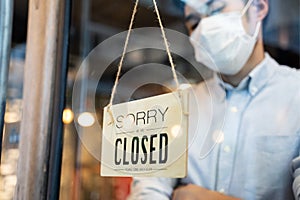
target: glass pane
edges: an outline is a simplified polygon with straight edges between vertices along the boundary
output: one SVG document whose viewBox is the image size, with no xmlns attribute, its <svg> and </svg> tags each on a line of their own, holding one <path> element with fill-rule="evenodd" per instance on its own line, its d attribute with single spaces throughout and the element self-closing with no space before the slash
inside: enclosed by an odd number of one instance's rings
<svg viewBox="0 0 300 200">
<path fill-rule="evenodd" d="M 70 51 L 69 80 L 67 95 L 67 109 L 65 110 L 66 116 L 71 116 L 74 111 L 72 111 L 72 91 L 74 82 L 80 66 L 90 51 L 107 39 L 123 31 L 126 31 L 128 27 L 134 2 L 129 0 L 106 1 L 92 0 L 75 0 L 73 3 Z M 92 132 L 84 132 L 79 129 L 76 130 L 74 123 L 70 121 L 65 121 L 65 131 L 62 172 L 61 179 L 61 189 L 60 198 L 65 200 L 70 199 L 125 199 L 129 192 L 131 182 L 131 178 L 112 178 L 100 176 L 100 162 L 90 146 L 82 143 L 80 139 L 85 134 L 92 135 L 98 135 Z M 100 69 L 102 66 L 105 70 L 99 81 L 95 95 L 96 108 L 96 112 L 89 116 L 93 118 L 101 124 L 102 118 L 103 107 L 107 105 L 110 95 L 119 60 L 117 56 L 109 66 L 105 66 L 101 62 L 97 63 Z M 163 64 L 168 62 L 166 52 L 162 50 L 157 50 L 146 49 L 138 51 L 132 52 L 126 55 L 124 66 L 124 72 L 128 71 L 134 67 L 151 62 L 160 62 Z M 159 6 L 165 27 L 184 32 L 185 28 L 182 22 L 182 10 L 171 1 L 159 1 Z M 151 1 L 141 1 L 135 23 L 134 28 L 154 26 L 152 27 L 158 27 L 157 17 L 153 11 L 153 6 Z M 131 97 L 133 99 L 164 93 L 165 89 L 159 85 L 153 84 L 148 84 L 135 91 Z M 79 106 L 82 113 L 89 108 L 90 103 L 93 99 L 93 96 L 82 94 Z M 82 93 L 89 93 L 89 85 L 96 81 L 87 77 L 81 80 Z M 183 65 L 187 62 L 181 58 L 176 66 L 184 71 Z M 115 101 L 123 102 L 122 96 L 118 93 Z M 122 41 L 118 47 L 114 47 L 120 50 L 123 48 L 124 41 Z M 185 69 L 184 73 L 189 73 L 193 76 L 191 72 Z M 89 115 L 83 115 L 83 119 L 87 119 Z M 78 115 L 75 114 L 74 120 L 78 120 Z M 103 60 L 108 59 L 103 56 Z M 97 136 L 93 140 L 98 140 Z M 96 143 L 100 147 L 101 143 Z M 126 89 L 122 92 L 127 93 Z"/>
<path fill-rule="evenodd" d="M 131 178 L 105 177 L 100 177 L 100 153 L 101 142 L 99 130 L 94 128 L 95 123 L 102 124 L 102 118 L 103 108 L 108 104 L 120 59 L 120 54 L 114 58 L 102 56 L 86 59 L 89 54 L 95 51 L 97 47 L 110 38 L 128 29 L 134 1 L 128 0 L 116 0 L 112 1 L 96 0 L 74 0 L 72 14 L 69 68 L 67 92 L 67 101 L 63 119 L 65 124 L 62 172 L 61 177 L 61 184 L 60 199 L 64 200 L 73 199 L 112 199 L 121 200 L 126 199 L 130 191 Z M 299 39 L 293 39 L 299 37 L 299 14 L 286 20 L 291 22 L 290 26 L 283 26 L 276 24 L 278 17 L 276 13 L 288 17 L 288 11 L 281 10 L 275 11 L 280 1 L 269 1 L 271 12 L 264 22 L 265 29 L 264 34 L 266 50 L 277 60 L 282 64 L 287 64 L 293 67 L 299 68 Z M 212 72 L 199 63 L 195 64 L 194 52 L 190 44 L 181 43 L 179 54 L 172 52 L 178 72 L 186 78 L 189 83 L 198 83 L 212 76 Z M 137 99 L 169 92 L 174 84 L 171 74 L 162 84 L 147 83 L 135 89 L 134 81 L 142 74 L 137 74 L 133 79 L 132 85 L 121 85 L 116 95 L 115 103 L 125 102 L 129 100 Z M 125 75 L 138 66 L 149 63 L 157 63 L 168 65 L 168 58 L 164 49 L 158 49 L 144 48 L 127 53 L 121 75 Z M 177 0 L 158 0 L 158 4 L 165 27 L 183 33 L 188 38 L 188 31 L 185 25 L 189 28 L 184 16 L 184 11 Z M 158 27 L 158 23 L 151 0 L 142 0 L 140 4 L 133 28 L 150 27 Z M 105 51 L 112 51 L 121 52 L 126 38 L 121 38 L 124 39 L 115 46 L 111 42 Z M 74 98 L 74 83 L 79 83 L 79 92 Z M 103 71 L 100 77 L 92 76 L 98 70 Z M 140 38 L 131 38 L 130 43 L 138 42 Z M 83 64 L 93 63 L 95 68 L 88 67 Z M 193 22 L 193 29 L 199 24 L 200 17 L 197 22 Z M 153 72 L 154 76 L 159 75 L 159 71 Z M 221 5 L 216 4 L 219 13 Z M 80 80 L 75 78 L 81 73 Z M 76 107 L 71 107 L 75 100 Z M 194 63 L 188 63 L 192 59 Z M 77 128 L 74 121 L 78 124 Z"/>
</svg>

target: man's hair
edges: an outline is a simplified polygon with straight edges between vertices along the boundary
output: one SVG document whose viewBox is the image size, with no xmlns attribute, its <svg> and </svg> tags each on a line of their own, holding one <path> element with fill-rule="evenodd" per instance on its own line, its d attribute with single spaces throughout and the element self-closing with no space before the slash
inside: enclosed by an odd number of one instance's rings
<svg viewBox="0 0 300 200">
<path fill-rule="evenodd" d="M 183 0 L 172 0 L 175 6 L 181 10 L 182 11 L 184 11 L 185 3 Z"/>
</svg>

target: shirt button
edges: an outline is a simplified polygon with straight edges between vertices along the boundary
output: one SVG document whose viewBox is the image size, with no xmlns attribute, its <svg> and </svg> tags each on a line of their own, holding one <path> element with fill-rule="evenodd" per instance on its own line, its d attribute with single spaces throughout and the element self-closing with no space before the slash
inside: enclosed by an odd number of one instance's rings
<svg viewBox="0 0 300 200">
<path fill-rule="evenodd" d="M 214 130 L 213 136 L 213 140 L 217 143 L 219 144 L 223 142 L 224 140 L 224 133 L 220 130 L 216 130 L 215 132 Z"/>
<path fill-rule="evenodd" d="M 259 90 L 255 87 L 252 87 L 251 89 L 251 93 L 254 94 Z"/>
<path fill-rule="evenodd" d="M 224 148 L 224 152 L 229 153 L 231 150 L 230 146 L 226 145 Z"/>
<path fill-rule="evenodd" d="M 232 110 L 230 111 L 234 113 L 238 112 L 238 108 L 234 106 L 233 107 L 232 106 L 230 110 Z"/>
<path fill-rule="evenodd" d="M 218 191 L 221 193 L 225 193 L 225 189 L 223 188 L 222 188 Z"/>
</svg>

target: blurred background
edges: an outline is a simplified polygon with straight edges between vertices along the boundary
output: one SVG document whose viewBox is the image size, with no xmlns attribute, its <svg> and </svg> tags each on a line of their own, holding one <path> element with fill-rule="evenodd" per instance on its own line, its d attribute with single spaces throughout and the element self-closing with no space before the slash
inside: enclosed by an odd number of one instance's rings
<svg viewBox="0 0 300 200">
<path fill-rule="evenodd" d="M 72 92 L 76 74 L 83 60 L 92 49 L 111 36 L 127 30 L 132 12 L 133 0 L 114 0 L 110 1 L 100 0 L 73 0 L 72 5 L 70 35 L 66 100 L 66 108 L 63 115 L 64 129 L 64 136 L 60 192 L 60 199 L 64 200 L 75 199 L 83 199 L 98 200 L 105 199 L 120 200 L 125 199 L 129 192 L 131 178 L 104 178 L 99 176 L 100 164 L 80 142 L 74 124 L 74 114 L 72 110 Z M 16 171 L 19 154 L 20 126 L 23 107 L 23 81 L 26 50 L 28 4 L 28 0 L 14 0 L 14 7 L 11 58 L 9 70 L 4 134 L 0 173 L 0 199 L 13 199 L 17 178 Z M 300 40 L 299 31 L 300 27 L 299 0 L 282 1 L 278 0 L 271 0 L 270 5 L 270 12 L 264 23 L 264 37 L 266 50 L 281 64 L 299 69 Z M 95 102 L 98 106 L 95 113 L 82 113 L 83 122 L 82 126 L 90 126 L 84 122 L 97 120 L 101 121 L 102 109 L 108 102 L 116 72 L 117 58 L 102 76 L 97 89 Z M 158 4 L 165 27 L 182 33 L 187 34 L 184 24 L 183 10 L 179 2 L 174 0 L 158 0 Z M 126 57 L 123 73 L 138 65 L 152 62 L 164 64 L 168 62 L 166 54 L 162 51 L 151 49 L 147 49 L 129 53 Z M 186 53 L 184 58 L 173 54 L 178 71 L 193 83 L 198 82 L 210 76 L 210 72 L 203 67 L 201 75 L 190 66 L 186 59 L 193 59 L 193 53 L 188 46 L 181 46 Z M 136 17 L 135 28 L 144 27 L 157 27 L 158 23 L 151 0 L 142 0 Z M 139 88 L 133 95 L 133 99 L 154 95 L 166 92 L 165 88 L 154 84 Z M 92 97 L 84 97 L 81 102 L 83 106 L 88 106 Z M 88 85 L 95 80 L 84 79 L 86 86 L 85 90 L 89 90 Z"/>
</svg>

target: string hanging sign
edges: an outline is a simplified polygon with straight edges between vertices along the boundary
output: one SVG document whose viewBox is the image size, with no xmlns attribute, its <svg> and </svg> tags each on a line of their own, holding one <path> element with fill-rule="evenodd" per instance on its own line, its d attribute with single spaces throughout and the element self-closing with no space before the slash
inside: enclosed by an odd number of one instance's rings
<svg viewBox="0 0 300 200">
<path fill-rule="evenodd" d="M 113 102 L 120 76 L 121 71 L 138 7 L 139 0 L 136 0 L 133 11 L 121 58 L 118 67 L 118 69 L 109 104 L 104 108 L 103 121 L 102 146 L 101 161 L 101 176 L 126 176 L 169 177 L 178 178 L 186 176 L 187 168 L 187 144 L 189 101 L 189 90 L 183 90 L 179 89 L 179 83 L 169 46 L 156 1 L 152 0 L 158 20 L 166 50 L 171 67 L 174 81 L 178 89 L 171 93 L 161 95 L 114 105 Z"/>
</svg>

